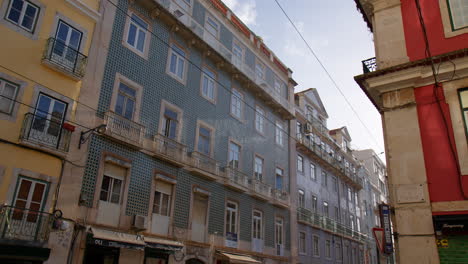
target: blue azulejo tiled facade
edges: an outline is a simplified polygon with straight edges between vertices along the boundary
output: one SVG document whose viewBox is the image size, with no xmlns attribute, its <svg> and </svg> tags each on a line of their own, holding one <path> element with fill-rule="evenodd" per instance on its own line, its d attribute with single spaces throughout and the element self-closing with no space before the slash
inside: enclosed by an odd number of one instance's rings
<svg viewBox="0 0 468 264">
<path fill-rule="evenodd" d="M 143 1 L 129 2 L 122 0 L 116 6 L 107 5 L 103 21 L 112 24 L 102 81 L 98 91 L 99 96 L 96 115 L 106 128 L 91 137 L 88 146 L 88 157 L 82 185 L 82 204 L 93 212 L 88 220 L 95 230 L 88 235 L 98 240 L 100 232 L 112 232 L 117 236 L 129 238 L 124 243 L 144 247 L 144 261 L 193 262 L 235 262 L 240 253 L 252 261 L 266 261 L 270 263 L 288 262 L 291 248 L 290 233 L 289 192 L 290 184 L 289 145 L 289 119 L 293 118 L 290 107 L 293 84 L 290 75 L 270 51 L 261 51 L 262 44 L 252 37 L 247 37 L 228 21 L 235 15 L 216 11 L 208 1 Z M 93 258 L 108 258 L 124 262 L 132 247 L 92 247 L 88 244 L 85 253 L 85 263 Z"/>
</svg>

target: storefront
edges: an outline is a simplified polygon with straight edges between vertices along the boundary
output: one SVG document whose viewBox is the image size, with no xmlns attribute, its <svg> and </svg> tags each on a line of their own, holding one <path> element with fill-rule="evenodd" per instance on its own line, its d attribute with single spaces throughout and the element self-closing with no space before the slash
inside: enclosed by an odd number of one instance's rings
<svg viewBox="0 0 468 264">
<path fill-rule="evenodd" d="M 262 262 L 253 258 L 252 256 L 244 255 L 219 251 L 217 251 L 216 254 L 216 264 L 261 264 Z"/>
<path fill-rule="evenodd" d="M 175 253 L 181 251 L 183 247 L 182 243 L 175 241 L 157 238 L 150 237 L 146 236 L 143 240 L 146 242 L 145 255 L 145 264 L 165 264 L 169 263 L 169 257 Z"/>
</svg>

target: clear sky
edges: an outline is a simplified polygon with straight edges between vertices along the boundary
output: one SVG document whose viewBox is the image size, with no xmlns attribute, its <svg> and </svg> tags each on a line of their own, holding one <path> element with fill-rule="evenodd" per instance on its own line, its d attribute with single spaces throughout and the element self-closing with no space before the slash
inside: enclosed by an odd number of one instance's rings
<svg viewBox="0 0 468 264">
<path fill-rule="evenodd" d="M 296 92 L 312 87 L 317 88 L 327 111 L 329 115 L 328 125 L 330 129 L 347 126 L 352 138 L 352 144 L 353 148 L 361 149 L 372 148 L 378 153 L 383 152 L 384 148 L 380 115 L 370 101 L 355 82 L 353 77 L 362 73 L 361 61 L 374 56 L 373 36 L 367 27 L 353 0 L 278 0 L 339 86 L 369 130 L 371 134 L 363 126 L 310 52 L 276 4 L 274 0 L 223 0 L 241 19 L 253 31 L 262 38 L 267 45 L 287 66 L 293 70 L 293 77 L 298 84 Z"/>
</svg>

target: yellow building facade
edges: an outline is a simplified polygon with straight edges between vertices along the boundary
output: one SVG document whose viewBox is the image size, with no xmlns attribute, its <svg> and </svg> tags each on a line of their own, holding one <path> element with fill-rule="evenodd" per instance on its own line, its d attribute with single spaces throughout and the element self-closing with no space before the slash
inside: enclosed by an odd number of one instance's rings
<svg viewBox="0 0 468 264">
<path fill-rule="evenodd" d="M 61 219 L 67 216 L 56 210 L 56 199 L 64 170 L 64 164 L 75 164 L 69 161 L 70 144 L 78 144 L 79 138 L 78 126 L 74 122 L 79 93 L 86 74 L 88 56 L 95 27 L 99 19 L 99 0 L 0 0 L 0 33 L 2 37 L 0 55 L 0 205 L 0 262 L 23 263 L 25 259 L 49 263 L 65 263 L 73 229 Z"/>
</svg>

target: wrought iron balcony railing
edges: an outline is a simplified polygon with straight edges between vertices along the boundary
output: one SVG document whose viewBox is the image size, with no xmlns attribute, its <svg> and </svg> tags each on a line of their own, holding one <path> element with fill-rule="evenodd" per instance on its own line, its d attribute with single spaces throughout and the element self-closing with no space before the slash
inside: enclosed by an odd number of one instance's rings
<svg viewBox="0 0 468 264">
<path fill-rule="evenodd" d="M 53 215 L 48 213 L 44 212 L 21 208 L 18 208 L 10 206 L 0 206 L 0 240 L 14 240 L 41 243 L 45 243 L 48 241 L 49 235 L 54 219 Z"/>
<path fill-rule="evenodd" d="M 156 155 L 164 159 L 177 165 L 182 164 L 186 161 L 187 153 L 187 147 L 181 143 L 166 137 L 160 134 L 159 134 L 154 137 L 153 148 Z"/>
<path fill-rule="evenodd" d="M 74 127 L 64 123 L 59 119 L 54 118 L 53 114 L 41 113 L 35 114 L 31 113 L 27 113 L 24 118 L 20 137 L 21 142 L 26 142 L 46 148 L 63 152 L 68 152 L 71 137 Z"/>
<path fill-rule="evenodd" d="M 316 213 L 301 207 L 298 207 L 298 221 L 305 222 L 311 225 L 334 233 L 351 238 L 355 239 L 355 240 L 363 242 L 367 242 L 369 238 L 366 234 L 358 232 L 351 228 L 330 218 Z"/>
<path fill-rule="evenodd" d="M 75 49 L 67 45 L 63 41 L 53 38 L 49 38 L 47 41 L 46 48 L 43 55 L 43 60 L 51 64 L 61 70 L 78 78 L 82 78 L 85 74 L 85 70 L 87 62 L 87 57 Z"/>
<path fill-rule="evenodd" d="M 195 168 L 200 170 L 203 172 L 209 173 L 216 176 L 219 175 L 219 164 L 216 160 L 197 151 L 193 151 L 195 152 L 191 152 L 191 165 Z"/>
<path fill-rule="evenodd" d="M 110 111 L 105 113 L 104 118 L 104 124 L 106 124 L 106 129 L 105 134 L 116 139 L 125 143 L 130 144 L 137 147 L 141 147 L 143 143 L 143 139 L 145 130 L 144 126 L 138 123 L 128 119 L 113 112 Z"/>
<path fill-rule="evenodd" d="M 363 72 L 366 73 L 373 72 L 377 70 L 376 58 L 375 57 L 365 60 L 362 61 Z"/>
</svg>

